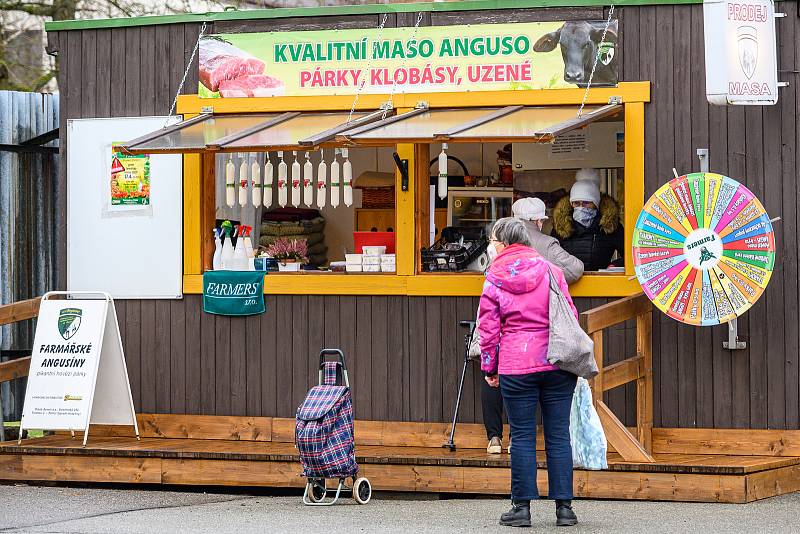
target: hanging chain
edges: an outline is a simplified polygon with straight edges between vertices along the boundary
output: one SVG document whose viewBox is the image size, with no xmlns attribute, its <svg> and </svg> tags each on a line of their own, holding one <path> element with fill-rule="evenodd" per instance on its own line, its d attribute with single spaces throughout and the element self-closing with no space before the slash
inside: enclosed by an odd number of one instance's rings
<svg viewBox="0 0 800 534">
<path fill-rule="evenodd" d="M 609 28 L 614 10 L 614 4 L 611 4 L 608 15 L 605 27 L 599 44 L 597 50 L 587 86 L 577 115 L 580 118 L 588 98 L 589 92 L 603 45 L 605 42 L 606 35 Z"/>
<path fill-rule="evenodd" d="M 383 112 L 382 119 L 385 119 L 388 112 L 393 106 L 393 96 L 395 93 L 397 82 L 397 76 L 394 74 L 392 86 L 388 102 Z M 419 26 L 423 17 L 423 12 L 419 12 L 414 26 L 412 36 L 409 41 L 415 41 Z"/>
<path fill-rule="evenodd" d="M 191 57 L 187 65 L 171 106 L 166 122 L 165 120 L 164 129 L 166 127 L 176 107 L 178 97 L 181 93 L 195 57 L 198 51 L 200 42 L 206 30 L 207 23 L 203 22 L 200 29 L 197 41 L 193 49 Z"/>
<path fill-rule="evenodd" d="M 385 24 L 387 20 L 388 14 L 384 14 L 378 27 L 378 31 L 369 56 L 365 70 L 366 73 L 358 86 L 347 121 L 347 123 L 351 122 L 353 113 L 354 113 L 356 107 L 362 90 L 365 85 L 370 72 L 371 63 L 375 55 L 375 52 L 380 41 Z"/>
</svg>

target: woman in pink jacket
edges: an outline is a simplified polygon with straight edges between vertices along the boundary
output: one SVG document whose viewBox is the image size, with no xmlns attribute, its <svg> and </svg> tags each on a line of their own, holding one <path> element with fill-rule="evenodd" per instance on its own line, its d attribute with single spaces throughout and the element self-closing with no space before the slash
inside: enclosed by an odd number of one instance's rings
<svg viewBox="0 0 800 534">
<path fill-rule="evenodd" d="M 536 407 L 541 404 L 544 431 L 550 498 L 556 501 L 557 526 L 577 525 L 577 518 L 571 507 L 573 493 L 572 454 L 569 431 L 569 415 L 577 377 L 549 363 L 547 357 L 549 334 L 549 270 L 553 275 L 577 317 L 577 312 L 568 293 L 568 286 L 561 271 L 550 264 L 531 248 L 527 232 L 522 222 L 512 217 L 498 220 L 493 228 L 490 244 L 499 252 L 487 272 L 479 307 L 479 329 L 481 344 L 481 367 L 490 386 L 501 388 L 513 442 L 511 453 L 511 470 L 512 508 L 501 516 L 500 524 L 511 526 L 531 526 L 530 501 L 539 497 L 536 481 Z"/>
</svg>

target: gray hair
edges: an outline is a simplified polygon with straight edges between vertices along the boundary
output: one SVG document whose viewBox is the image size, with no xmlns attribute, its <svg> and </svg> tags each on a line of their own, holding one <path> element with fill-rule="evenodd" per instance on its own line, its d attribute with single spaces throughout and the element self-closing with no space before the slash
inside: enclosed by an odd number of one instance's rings
<svg viewBox="0 0 800 534">
<path fill-rule="evenodd" d="M 514 217 L 506 217 L 498 220 L 493 226 L 491 235 L 498 241 L 502 242 L 506 245 L 521 244 L 525 246 L 531 247 L 532 245 L 527 229 L 522 221 Z"/>
</svg>

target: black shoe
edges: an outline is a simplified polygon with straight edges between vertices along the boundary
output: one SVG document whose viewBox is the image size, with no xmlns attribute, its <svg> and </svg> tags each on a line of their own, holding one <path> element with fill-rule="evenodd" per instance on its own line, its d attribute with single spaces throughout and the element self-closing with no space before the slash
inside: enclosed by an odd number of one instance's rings
<svg viewBox="0 0 800 534">
<path fill-rule="evenodd" d="M 556 526 L 575 526 L 578 522 L 577 517 L 571 507 L 571 500 L 556 500 L 556 513 L 557 519 Z"/>
<path fill-rule="evenodd" d="M 512 502 L 512 506 L 510 510 L 502 514 L 500 520 L 500 525 L 518 527 L 531 527 L 530 502 L 528 501 Z"/>
</svg>

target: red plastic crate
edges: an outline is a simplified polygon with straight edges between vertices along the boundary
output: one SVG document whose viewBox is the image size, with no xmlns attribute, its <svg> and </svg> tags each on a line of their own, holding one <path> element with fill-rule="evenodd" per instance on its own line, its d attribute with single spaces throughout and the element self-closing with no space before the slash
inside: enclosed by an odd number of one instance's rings
<svg viewBox="0 0 800 534">
<path fill-rule="evenodd" d="M 353 232 L 354 240 L 354 253 L 358 254 L 362 253 L 362 246 L 386 246 L 386 254 L 395 254 L 395 232 Z"/>
</svg>

